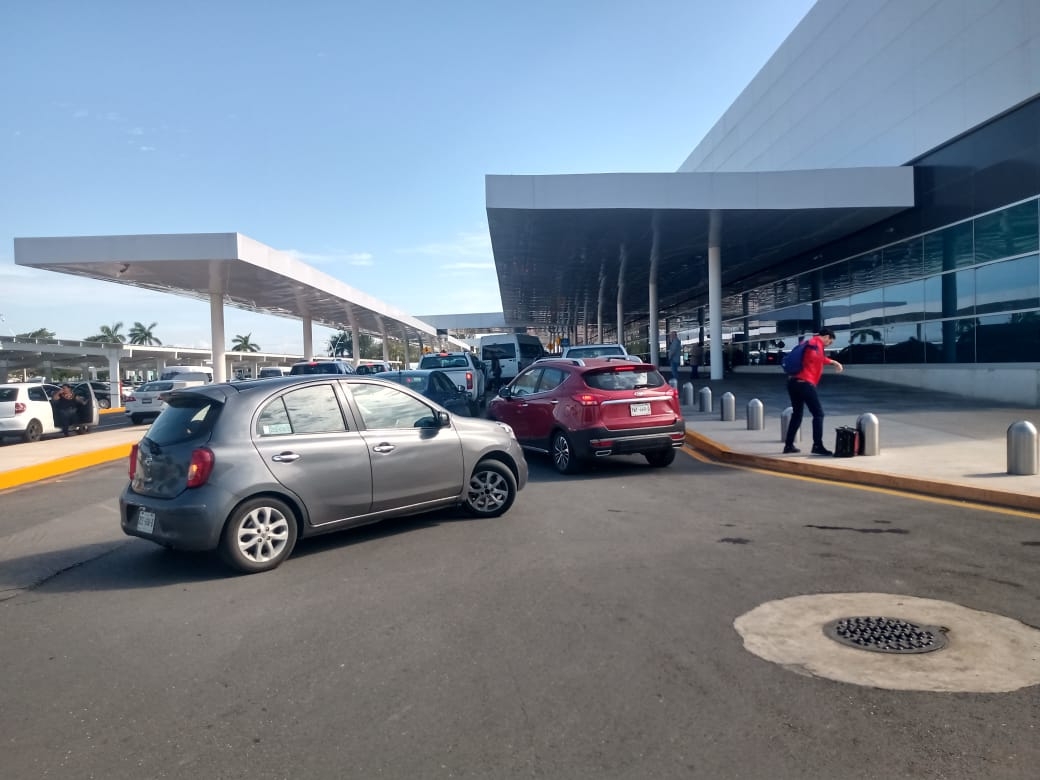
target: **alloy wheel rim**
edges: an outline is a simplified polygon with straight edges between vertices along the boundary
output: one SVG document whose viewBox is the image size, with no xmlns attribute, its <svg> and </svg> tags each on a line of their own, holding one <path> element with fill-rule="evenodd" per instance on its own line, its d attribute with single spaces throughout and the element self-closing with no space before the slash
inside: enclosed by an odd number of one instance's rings
<svg viewBox="0 0 1040 780">
<path fill-rule="evenodd" d="M 563 469 L 569 465 L 570 457 L 569 446 L 567 440 L 562 436 L 557 436 L 554 443 L 553 454 L 554 461 L 559 469 Z"/>
<path fill-rule="evenodd" d="M 280 556 L 286 548 L 289 536 L 288 520 L 282 513 L 271 507 L 258 507 L 247 514 L 239 526 L 237 537 L 238 547 L 244 557 L 254 563 L 266 563 Z"/>
<path fill-rule="evenodd" d="M 504 478 L 496 472 L 489 471 L 475 473 L 470 482 L 469 501 L 472 506 L 481 511 L 493 511 L 501 507 L 508 498 L 508 487 Z"/>
</svg>

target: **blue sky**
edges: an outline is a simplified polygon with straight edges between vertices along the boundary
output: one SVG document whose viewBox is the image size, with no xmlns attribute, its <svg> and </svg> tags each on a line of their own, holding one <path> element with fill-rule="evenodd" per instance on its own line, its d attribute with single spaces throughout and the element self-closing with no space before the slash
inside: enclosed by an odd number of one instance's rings
<svg viewBox="0 0 1040 780">
<path fill-rule="evenodd" d="M 484 175 L 675 170 L 809 9 L 812 0 L 627 0 L 383 0 L 155 2 L 34 0 L 0 8 L 0 105 L 0 311 L 4 335 L 48 327 L 61 338 L 84 339 L 104 324 L 151 322 L 163 344 L 209 347 L 207 303 L 14 266 L 13 237 L 155 233 L 240 232 L 298 258 L 370 295 L 413 314 L 501 311 L 484 206 Z M 227 337 L 247 333 L 266 351 L 301 351 L 299 322 L 227 309 Z M 330 331 L 315 327 L 316 349 Z"/>
</svg>

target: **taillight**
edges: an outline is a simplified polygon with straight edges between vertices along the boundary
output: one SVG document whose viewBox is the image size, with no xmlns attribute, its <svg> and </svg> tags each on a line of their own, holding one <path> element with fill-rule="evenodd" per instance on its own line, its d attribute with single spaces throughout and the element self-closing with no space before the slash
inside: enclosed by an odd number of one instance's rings
<svg viewBox="0 0 1040 780">
<path fill-rule="evenodd" d="M 473 373 L 470 371 L 466 371 L 466 385 L 468 390 L 473 390 Z"/>
<path fill-rule="evenodd" d="M 128 396 L 125 398 L 126 402 L 135 402 L 137 401 L 136 397 L 132 394 Z"/>
<path fill-rule="evenodd" d="M 589 393 L 579 393 L 572 396 L 573 400 L 577 401 L 581 406 L 598 406 L 601 400 L 599 396 Z"/>
<path fill-rule="evenodd" d="M 15 402 L 14 407 L 15 414 L 25 413 L 26 409 L 26 404 L 22 402 Z"/>
<path fill-rule="evenodd" d="M 139 444 L 133 444 L 131 450 L 128 471 L 130 481 L 132 482 L 135 476 L 137 465 L 139 450 Z"/>
<path fill-rule="evenodd" d="M 602 399 L 600 396 L 590 393 L 577 393 L 571 396 L 581 407 L 581 425 L 591 425 L 595 424 L 599 413 L 599 406 Z"/>
<path fill-rule="evenodd" d="M 190 462 L 187 473 L 187 487 L 190 488 L 200 487 L 206 483 L 212 471 L 214 463 L 214 454 L 209 448 L 197 448 L 192 453 Z"/>
</svg>

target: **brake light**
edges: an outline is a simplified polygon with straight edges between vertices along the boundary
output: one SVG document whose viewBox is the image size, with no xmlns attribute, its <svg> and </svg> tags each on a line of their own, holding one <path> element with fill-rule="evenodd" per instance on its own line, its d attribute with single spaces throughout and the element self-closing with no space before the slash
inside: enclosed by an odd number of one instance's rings
<svg viewBox="0 0 1040 780">
<path fill-rule="evenodd" d="M 468 390 L 473 390 L 473 373 L 470 371 L 466 371 L 466 385 Z"/>
<path fill-rule="evenodd" d="M 192 453 L 190 462 L 187 473 L 187 488 L 194 488 L 203 486 L 208 480 L 213 468 L 214 462 L 214 454 L 209 448 L 197 448 Z"/>
<path fill-rule="evenodd" d="M 126 402 L 135 402 L 137 401 L 136 397 L 132 394 L 128 396 L 125 398 Z"/>
<path fill-rule="evenodd" d="M 15 414 L 25 413 L 26 409 L 26 404 L 23 402 L 15 402 L 14 407 Z"/>
<path fill-rule="evenodd" d="M 133 444 L 130 453 L 129 460 L 128 475 L 131 482 L 134 479 L 136 472 L 139 450 L 139 444 Z"/>
<path fill-rule="evenodd" d="M 598 406 L 601 400 L 598 396 L 590 393 L 579 393 L 572 396 L 573 400 L 577 401 L 582 406 Z"/>
</svg>

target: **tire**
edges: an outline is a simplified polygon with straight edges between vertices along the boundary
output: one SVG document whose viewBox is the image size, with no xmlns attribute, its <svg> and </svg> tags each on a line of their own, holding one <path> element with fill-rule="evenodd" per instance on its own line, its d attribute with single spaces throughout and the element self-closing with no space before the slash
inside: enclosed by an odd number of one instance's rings
<svg viewBox="0 0 1040 780">
<path fill-rule="evenodd" d="M 663 468 L 668 466 L 675 460 L 675 448 L 670 448 L 666 450 L 659 450 L 643 453 L 650 466 L 658 468 Z"/>
<path fill-rule="evenodd" d="M 553 464 L 560 474 L 573 474 L 578 472 L 581 465 L 568 436 L 562 431 L 556 431 L 553 436 L 550 448 L 550 452 Z"/>
<path fill-rule="evenodd" d="M 106 409 L 110 408 L 111 404 L 109 398 L 98 398 L 97 401 L 98 407 L 102 409 Z"/>
<path fill-rule="evenodd" d="M 463 504 L 466 511 L 473 516 L 490 518 L 502 515 L 509 509 L 515 500 L 517 492 L 516 480 L 509 468 L 498 460 L 488 459 L 478 463 L 470 477 Z"/>
<path fill-rule="evenodd" d="M 22 435 L 22 440 L 25 442 L 36 442 L 41 439 L 43 432 L 43 427 L 39 420 L 33 419 L 28 424 Z"/>
<path fill-rule="evenodd" d="M 130 418 L 133 425 L 140 425 L 143 421 L 142 416 L 137 414 L 131 414 Z"/>
<path fill-rule="evenodd" d="M 282 501 L 269 497 L 258 497 L 249 500 L 238 506 L 226 523 L 220 541 L 220 554 L 226 564 L 244 573 L 256 573 L 274 569 L 290 556 L 297 539 L 297 522 L 294 512 Z"/>
</svg>

